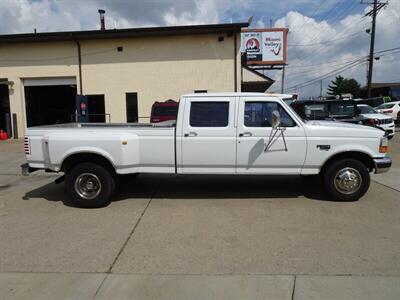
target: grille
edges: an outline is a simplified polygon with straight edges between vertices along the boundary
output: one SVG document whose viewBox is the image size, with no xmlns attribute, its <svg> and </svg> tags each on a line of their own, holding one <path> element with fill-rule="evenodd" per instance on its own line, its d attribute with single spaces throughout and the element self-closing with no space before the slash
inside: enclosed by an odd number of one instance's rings
<svg viewBox="0 0 400 300">
<path fill-rule="evenodd" d="M 390 118 L 386 119 L 380 120 L 380 124 L 389 124 L 393 122 L 392 118 Z"/>
<path fill-rule="evenodd" d="M 28 137 L 24 137 L 24 150 L 26 155 L 29 155 L 30 153 L 30 144 L 29 139 Z"/>
</svg>

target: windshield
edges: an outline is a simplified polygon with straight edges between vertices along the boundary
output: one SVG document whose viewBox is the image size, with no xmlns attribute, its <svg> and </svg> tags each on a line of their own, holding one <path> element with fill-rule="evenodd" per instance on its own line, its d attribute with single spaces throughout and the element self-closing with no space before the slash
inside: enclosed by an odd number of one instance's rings
<svg viewBox="0 0 400 300">
<path fill-rule="evenodd" d="M 294 101 L 293 97 L 289 97 L 287 98 L 283 98 L 283 101 L 288 105 L 289 105 Z"/>
<path fill-rule="evenodd" d="M 351 116 L 355 114 L 355 108 L 354 104 L 350 103 L 332 103 L 330 106 L 330 116 Z"/>
<path fill-rule="evenodd" d="M 287 105 L 287 108 L 301 120 L 304 122 L 307 121 L 296 111 L 297 110 L 293 108 L 292 105 Z M 286 104 L 288 103 L 286 102 L 285 102 Z"/>
<path fill-rule="evenodd" d="M 359 110 L 360 108 L 361 114 L 376 114 L 377 112 L 376 110 L 371 107 L 366 105 L 361 105 L 363 106 L 358 106 Z"/>
<path fill-rule="evenodd" d="M 377 109 L 387 109 L 394 108 L 392 107 L 396 104 L 394 103 L 386 103 L 384 104 L 383 104 L 377 107 Z"/>
</svg>

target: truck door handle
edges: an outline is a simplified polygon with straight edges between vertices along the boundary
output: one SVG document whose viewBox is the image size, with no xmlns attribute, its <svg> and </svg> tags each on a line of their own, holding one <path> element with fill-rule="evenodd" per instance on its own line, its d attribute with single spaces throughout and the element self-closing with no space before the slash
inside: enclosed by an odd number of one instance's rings
<svg viewBox="0 0 400 300">
<path fill-rule="evenodd" d="M 251 137 L 252 135 L 252 133 L 250 132 L 242 132 L 244 133 L 240 133 L 239 136 L 240 137 Z"/>
<path fill-rule="evenodd" d="M 195 132 L 188 132 L 190 133 L 186 133 L 185 132 L 184 137 L 196 137 L 198 134 Z"/>
</svg>

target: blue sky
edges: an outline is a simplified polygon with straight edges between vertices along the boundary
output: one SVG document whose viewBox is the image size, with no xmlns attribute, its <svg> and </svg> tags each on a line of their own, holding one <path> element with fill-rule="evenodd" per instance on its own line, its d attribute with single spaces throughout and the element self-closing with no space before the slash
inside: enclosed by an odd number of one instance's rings
<svg viewBox="0 0 400 300">
<path fill-rule="evenodd" d="M 369 36 L 365 31 L 370 25 L 370 17 L 362 17 L 369 8 L 358 0 L 327 0 L 323 1 L 309 0 L 195 0 L 24 0 L 0 0 L 0 16 L 1 22 L 0 33 L 12 33 L 33 32 L 35 27 L 39 32 L 48 31 L 79 30 L 98 29 L 99 25 L 97 9 L 102 8 L 106 10 L 106 28 L 115 28 L 219 23 L 244 21 L 253 16 L 252 27 L 269 27 L 271 18 L 275 27 L 288 27 L 290 31 L 288 38 L 288 65 L 286 71 L 286 88 L 292 88 L 289 92 L 297 91 L 303 96 L 315 96 L 319 94 L 319 82 L 305 84 L 311 80 L 333 73 L 323 81 L 324 90 L 334 76 L 336 70 L 354 61 L 354 65 L 339 74 L 347 77 L 354 77 L 363 85 L 365 84 L 366 64 L 364 57 L 368 54 Z M 400 47 L 400 0 L 389 0 L 389 4 L 378 16 L 376 51 Z M 400 81 L 399 68 L 400 51 L 385 53 L 381 53 L 380 60 L 375 62 L 373 79 L 377 82 Z M 280 72 L 276 71 L 266 74 L 277 80 L 271 90 L 280 91 Z"/>
</svg>

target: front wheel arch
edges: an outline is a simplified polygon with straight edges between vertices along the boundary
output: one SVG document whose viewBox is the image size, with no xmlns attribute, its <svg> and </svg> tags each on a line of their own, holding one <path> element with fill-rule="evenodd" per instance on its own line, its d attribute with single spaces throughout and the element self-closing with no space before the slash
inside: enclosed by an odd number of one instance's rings
<svg viewBox="0 0 400 300">
<path fill-rule="evenodd" d="M 369 171 L 370 172 L 372 172 L 375 168 L 375 166 L 373 158 L 369 155 L 363 152 L 357 151 L 346 151 L 348 152 L 344 152 L 338 153 L 332 156 L 327 160 L 325 162 L 322 167 L 319 174 L 323 175 L 328 167 L 334 162 L 339 160 L 346 159 L 350 159 L 357 160 L 364 164 Z"/>
</svg>

